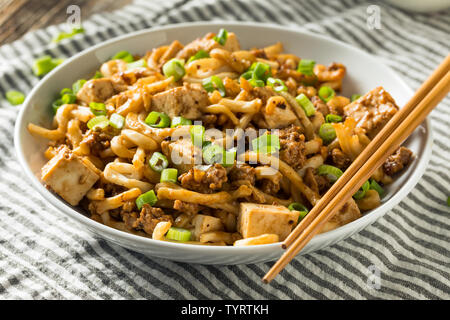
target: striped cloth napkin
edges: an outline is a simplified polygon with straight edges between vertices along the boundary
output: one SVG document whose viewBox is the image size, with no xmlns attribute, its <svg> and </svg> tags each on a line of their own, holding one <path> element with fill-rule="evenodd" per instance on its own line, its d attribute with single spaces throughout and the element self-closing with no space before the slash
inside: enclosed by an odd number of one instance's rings
<svg viewBox="0 0 450 320">
<path fill-rule="evenodd" d="M 450 137 L 447 130 L 450 125 L 450 101 L 448 97 L 430 116 L 435 134 L 432 157 L 426 173 L 412 192 L 397 206 L 374 224 L 348 239 L 318 252 L 298 257 L 269 285 L 263 285 L 260 279 L 268 270 L 272 263 L 236 266 L 208 266 L 184 264 L 151 258 L 109 243 L 93 236 L 45 202 L 30 185 L 16 159 L 13 147 L 13 129 L 18 108 L 10 106 L 2 97 L 0 105 L 0 299 L 304 299 L 450 299 L 450 208 L 445 204 L 450 191 Z M 0 94 L 13 89 L 28 93 L 38 80 L 31 72 L 32 60 L 45 54 L 65 58 L 104 40 L 144 28 L 188 21 L 213 20 L 234 20 L 268 22 L 289 26 L 301 26 L 312 32 L 329 36 L 363 49 L 394 69 L 415 90 L 450 51 L 450 11 L 432 14 L 421 14 L 402 11 L 383 2 L 376 2 L 380 12 L 379 29 L 370 30 L 367 25 L 370 2 L 359 0 L 332 1 L 328 0 L 307 1 L 285 0 L 277 4 L 274 0 L 251 1 L 201 0 L 159 0 L 150 2 L 137 1 L 119 11 L 94 15 L 82 23 L 87 32 L 55 44 L 50 40 L 61 31 L 66 31 L 62 25 L 31 32 L 18 41 L 0 47 Z"/>
</svg>

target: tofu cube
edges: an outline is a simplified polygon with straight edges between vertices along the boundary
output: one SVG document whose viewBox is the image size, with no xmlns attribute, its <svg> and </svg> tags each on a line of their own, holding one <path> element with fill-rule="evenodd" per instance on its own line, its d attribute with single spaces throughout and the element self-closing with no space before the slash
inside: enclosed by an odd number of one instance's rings
<svg viewBox="0 0 450 320">
<path fill-rule="evenodd" d="M 244 238 L 248 238 L 258 236 L 265 234 L 274 234 L 278 235 L 280 241 L 284 240 L 289 234 L 297 223 L 299 216 L 299 211 L 291 211 L 287 208 L 283 206 L 270 205 L 250 203 L 241 203 L 240 206 L 238 221 L 238 230 Z"/>
<path fill-rule="evenodd" d="M 221 231 L 225 229 L 224 228 L 223 224 L 220 219 L 215 217 L 199 214 L 195 216 L 192 222 L 194 226 L 194 229 L 192 234 L 195 241 L 196 240 L 200 240 L 200 235 L 207 232 L 217 231 Z"/>
<path fill-rule="evenodd" d="M 58 152 L 41 170 L 41 178 L 49 188 L 55 192 L 71 205 L 76 206 L 91 188 L 99 178 L 99 175 L 80 157 L 72 153 L 70 149 L 64 146 Z"/>
</svg>

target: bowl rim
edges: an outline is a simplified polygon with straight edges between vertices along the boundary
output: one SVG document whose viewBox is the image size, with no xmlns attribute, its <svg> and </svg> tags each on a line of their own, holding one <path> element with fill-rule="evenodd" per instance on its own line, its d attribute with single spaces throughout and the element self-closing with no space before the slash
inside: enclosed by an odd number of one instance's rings
<svg viewBox="0 0 450 320">
<path fill-rule="evenodd" d="M 80 213 L 47 190 L 31 170 L 26 161 L 20 143 L 22 139 L 21 128 L 25 125 L 23 119 L 26 111 L 31 104 L 31 100 L 35 94 L 48 79 L 61 68 L 86 54 L 133 37 L 140 37 L 144 34 L 188 27 L 203 27 L 208 28 L 227 27 L 240 27 L 244 26 L 256 29 L 265 28 L 275 29 L 281 32 L 291 32 L 303 34 L 333 43 L 335 45 L 354 51 L 377 64 L 381 64 L 390 72 L 389 76 L 395 78 L 412 95 L 413 91 L 397 73 L 374 56 L 358 48 L 344 42 L 319 34 L 314 33 L 299 26 L 281 26 L 270 23 L 247 22 L 237 21 L 216 20 L 212 21 L 202 21 L 172 24 L 143 29 L 104 41 L 86 49 L 70 57 L 46 75 L 35 85 L 27 96 L 16 118 L 14 133 L 14 146 L 21 166 L 39 194 L 55 208 L 101 235 L 106 235 L 115 239 L 121 239 L 152 247 L 158 247 L 170 249 L 182 249 L 187 252 L 203 251 L 209 253 L 257 254 L 281 248 L 281 242 L 252 246 L 237 247 L 233 246 L 221 246 L 180 243 L 156 240 L 115 229 L 93 220 Z M 433 140 L 432 128 L 428 118 L 424 122 L 428 131 L 422 158 L 418 159 L 417 169 L 407 180 L 400 190 L 394 193 L 390 199 L 377 208 L 365 214 L 360 218 L 336 229 L 314 236 L 308 245 L 322 242 L 329 243 L 336 239 L 343 239 L 340 235 L 351 234 L 358 224 L 363 225 L 365 221 L 369 220 L 364 227 L 366 227 L 395 206 L 412 190 L 422 176 L 431 156 Z"/>
</svg>

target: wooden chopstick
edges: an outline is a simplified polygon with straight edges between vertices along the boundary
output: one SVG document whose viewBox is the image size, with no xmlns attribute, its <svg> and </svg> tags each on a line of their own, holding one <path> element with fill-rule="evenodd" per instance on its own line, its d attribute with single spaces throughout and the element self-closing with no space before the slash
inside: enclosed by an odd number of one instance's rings
<svg viewBox="0 0 450 320">
<path fill-rule="evenodd" d="M 308 241 L 322 229 L 324 225 L 361 186 L 372 174 L 424 120 L 434 107 L 447 95 L 450 90 L 450 66 L 449 68 L 450 55 L 444 61 L 432 75 L 416 93 L 414 97 L 396 114 L 403 114 L 400 119 L 400 123 L 397 116 L 393 118 L 384 128 L 393 126 L 388 124 L 395 118 L 398 120 L 392 122 L 398 124 L 393 128 L 389 128 L 390 133 L 386 138 L 378 147 L 374 149 L 377 144 L 370 144 L 366 147 L 365 151 L 370 148 L 371 152 L 367 158 L 359 168 L 354 169 L 355 173 L 345 182 L 341 181 L 345 174 L 334 184 L 339 184 L 338 191 L 329 200 L 321 210 L 315 214 L 308 225 L 303 225 L 300 232 L 294 230 L 299 235 L 297 238 L 291 237 L 290 243 L 292 244 L 277 262 L 273 266 L 262 280 L 267 283 L 273 279 L 295 256 L 308 242 Z M 306 217 L 310 215 L 316 207 L 321 201 L 320 201 Z M 379 134 L 383 134 L 384 129 Z M 364 153 L 364 151 L 356 160 Z M 373 142 L 379 139 L 374 139 Z"/>
<path fill-rule="evenodd" d="M 317 216 L 336 195 L 339 191 L 361 167 L 366 163 L 368 159 L 392 133 L 406 117 L 411 111 L 437 83 L 446 73 L 450 68 L 450 55 L 439 65 L 431 75 L 420 87 L 404 107 L 399 110 L 396 114 L 384 127 L 364 150 L 345 171 L 338 181 L 334 184 L 305 217 L 282 243 L 282 248 L 287 249 L 295 240 Z"/>
</svg>

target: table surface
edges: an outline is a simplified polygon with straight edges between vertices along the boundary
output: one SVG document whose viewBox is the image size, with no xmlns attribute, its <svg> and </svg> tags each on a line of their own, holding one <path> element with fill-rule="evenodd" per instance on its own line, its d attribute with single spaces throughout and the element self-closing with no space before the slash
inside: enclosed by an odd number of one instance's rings
<svg viewBox="0 0 450 320">
<path fill-rule="evenodd" d="M 20 38 L 29 31 L 46 27 L 50 25 L 62 23 L 67 20 L 68 16 L 66 11 L 68 6 L 73 5 L 78 5 L 81 10 L 81 19 L 83 20 L 93 14 L 102 12 L 115 10 L 127 4 L 131 3 L 131 0 L 98 0 L 94 1 L 82 0 L 48 0 L 44 1 L 38 0 L 0 0 L 0 25 L 2 26 L 0 34 L 0 45 L 11 42 Z"/>
</svg>

